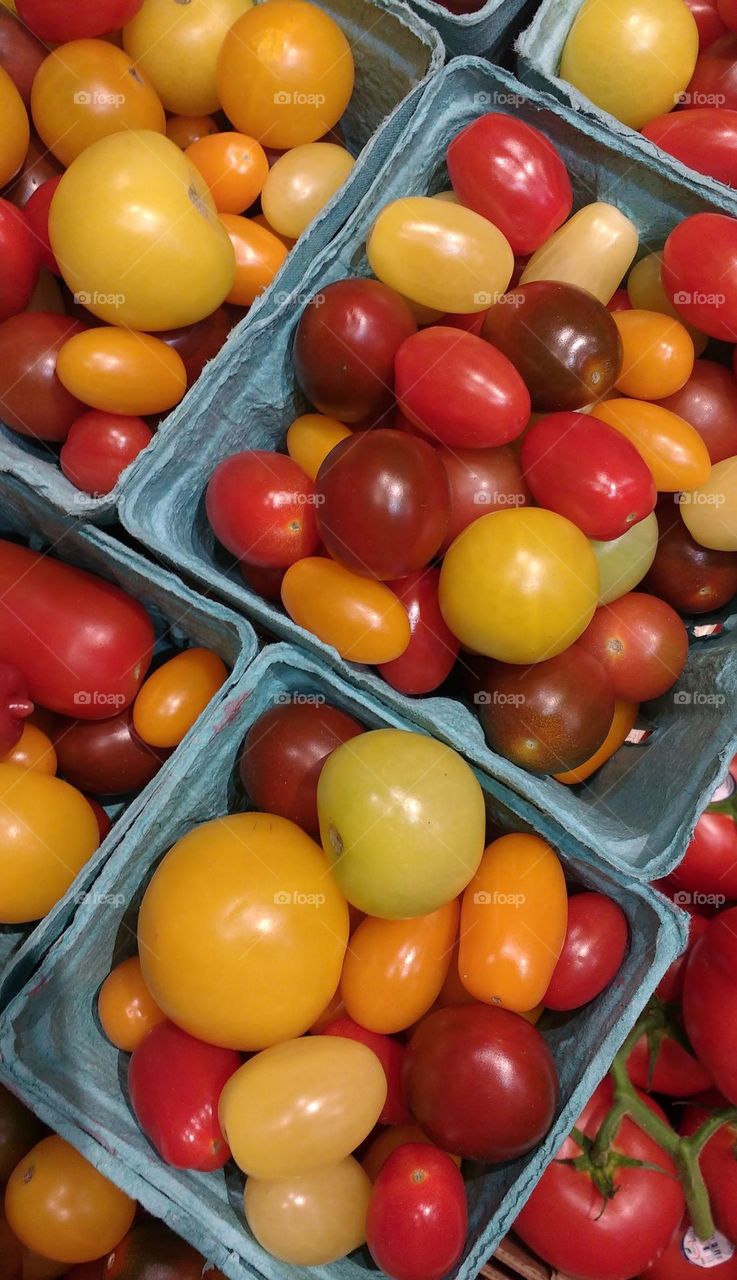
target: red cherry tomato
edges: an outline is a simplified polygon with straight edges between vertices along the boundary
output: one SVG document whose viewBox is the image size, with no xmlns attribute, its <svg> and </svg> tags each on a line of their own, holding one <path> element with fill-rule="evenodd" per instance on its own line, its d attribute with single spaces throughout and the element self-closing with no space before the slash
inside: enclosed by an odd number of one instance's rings
<svg viewBox="0 0 737 1280">
<path fill-rule="evenodd" d="M 671 874 L 670 879 L 680 893 L 696 898 L 696 906 L 700 897 L 731 901 L 737 900 L 737 822 L 733 812 L 721 812 L 711 809 L 701 815 L 696 825 L 693 836 L 682 862 Z"/>
<path fill-rule="evenodd" d="M 699 36 L 699 50 L 701 51 L 709 47 L 727 32 L 728 27 L 720 14 L 718 3 L 713 0 L 685 0 L 697 25 Z M 734 0 L 728 0 L 732 4 Z"/>
<path fill-rule="evenodd" d="M 379 1059 L 387 1077 L 387 1098 L 377 1123 L 385 1125 L 406 1125 L 411 1123 L 411 1117 L 407 1106 L 403 1076 L 406 1047 L 397 1040 L 389 1036 L 366 1029 L 348 1017 L 340 1017 L 320 1028 L 319 1034 L 344 1037 L 363 1043 L 374 1052 Z"/>
<path fill-rule="evenodd" d="M 281 568 L 275 569 L 262 568 L 248 564 L 244 561 L 240 561 L 238 567 L 244 580 L 249 588 L 266 599 L 274 601 L 281 602 L 282 585 L 286 570 Z"/>
<path fill-rule="evenodd" d="M 617 974 L 627 951 L 629 932 L 626 916 L 620 906 L 604 894 L 584 891 L 569 898 L 567 929 L 563 948 L 543 1001 L 543 1006 L 560 1012 L 578 1008 L 598 996 Z"/>
<path fill-rule="evenodd" d="M 401 579 L 387 583 L 406 609 L 410 624 L 410 642 L 403 654 L 392 661 L 378 666 L 378 671 L 393 688 L 410 695 L 427 694 L 438 688 L 451 672 L 459 651 L 459 642 L 446 625 L 440 610 L 438 597 L 439 569 L 431 567 L 412 573 Z"/>
<path fill-rule="evenodd" d="M 372 1257 L 380 1268 L 395 1280 L 439 1280 L 455 1267 L 462 1254 L 466 1242 L 467 1224 L 466 1192 L 462 1176 L 450 1155 L 427 1144 L 409 1142 L 395 1149 L 387 1158 L 376 1178 L 367 1218 L 367 1241 Z"/>
<path fill-rule="evenodd" d="M 666 240 L 663 252 L 662 279 L 667 296 L 675 306 L 680 317 L 702 332 L 725 341 L 737 342 L 737 219 L 722 214 L 702 213 L 685 218 L 675 227 Z"/>
<path fill-rule="evenodd" d="M 92 410 L 78 418 L 72 425 L 60 452 L 60 464 L 65 477 L 79 489 L 92 495 L 105 494 L 113 489 L 122 472 L 153 439 L 153 432 L 142 419 L 134 416 L 118 415 Z"/>
<path fill-rule="evenodd" d="M 443 316 L 438 322 L 444 326 L 458 329 L 479 336 L 487 313 L 485 310 L 480 312 L 449 314 Z"/>
<path fill-rule="evenodd" d="M 737 454 L 737 376 L 733 376 L 727 368 L 710 360 L 695 360 L 693 371 L 687 383 L 676 393 L 658 402 L 663 407 L 680 416 L 698 431 L 707 447 L 713 465 Z"/>
<path fill-rule="evenodd" d="M 643 1035 L 632 1050 L 627 1063 L 628 1075 L 637 1088 L 678 1098 L 684 1098 L 710 1088 L 713 1082 L 709 1073 L 691 1052 L 673 1036 L 664 1031 L 656 1035 L 650 1045 L 647 1035 Z"/>
<path fill-rule="evenodd" d="M 19 92 L 26 108 L 30 111 L 31 86 L 38 68 L 48 55 L 48 49 L 7 9 L 0 8 L 0 65 L 9 75 Z"/>
<path fill-rule="evenodd" d="M 717 0 L 716 5 L 716 10 L 721 21 L 730 31 L 737 31 L 737 3 L 733 0 Z"/>
<path fill-rule="evenodd" d="M 445 551 L 462 531 L 482 515 L 492 511 L 527 505 L 531 499 L 518 461 L 511 448 L 500 446 L 492 449 L 461 449 L 439 448 L 437 452 L 448 477 L 450 492 L 450 509 L 448 529 L 440 551 Z"/>
<path fill-rule="evenodd" d="M 144 0 L 74 0 L 73 5 L 67 0 L 15 0 L 19 16 L 29 29 L 41 40 L 53 43 L 61 43 L 83 38 L 94 38 L 120 29 L 127 24 L 142 6 Z"/>
<path fill-rule="evenodd" d="M 49 441 L 64 441 L 73 421 L 83 413 L 85 406 L 62 385 L 56 375 L 56 364 L 59 351 L 70 337 L 84 332 L 86 325 L 65 316 L 42 312 L 27 312 L 11 317 L 0 324 L 0 420 L 21 434 Z"/>
<path fill-rule="evenodd" d="M 682 104 L 686 109 L 702 107 L 721 108 L 737 108 L 737 36 L 733 31 L 729 31 L 699 54 L 691 81 L 682 97 Z"/>
<path fill-rule="evenodd" d="M 540 131 L 509 114 L 489 113 L 473 121 L 454 138 L 447 150 L 447 165 L 452 184 L 462 204 L 487 218 L 503 233 L 515 254 L 531 254 L 545 242 L 570 214 L 573 200 L 571 184 L 565 165 L 558 151 Z"/>
<path fill-rule="evenodd" d="M 40 263 L 40 253 L 34 231 L 25 214 L 5 199 L 0 199 L 0 262 L 2 266 L 0 273 L 0 322 L 23 311 L 29 302 L 37 283 Z"/>
<path fill-rule="evenodd" d="M 688 655 L 688 637 L 682 621 L 672 608 L 657 597 L 638 592 L 630 592 L 609 604 L 597 609 L 591 622 L 577 643 L 599 661 L 608 673 L 616 697 L 633 702 L 646 701 L 660 696 L 673 686 L 683 671 Z"/>
<path fill-rule="evenodd" d="M 649 122 L 642 129 L 642 134 L 687 166 L 731 187 L 737 186 L 737 110 L 711 106 L 704 106 L 681 112 L 668 113 Z"/>
<path fill-rule="evenodd" d="M 319 541 L 315 515 L 315 489 L 313 483 L 295 462 L 287 456 L 266 451 L 256 450 L 238 453 L 220 463 L 211 476 L 206 493 L 207 516 L 218 540 L 236 557 L 258 567 L 268 569 L 285 568 L 314 553 Z"/>
<path fill-rule="evenodd" d="M 683 996 L 683 1014 L 687 1035 L 701 1062 L 711 1073 L 718 1089 L 732 1105 L 737 1105 L 737 907 L 731 907 L 712 919 L 700 940 L 696 944 L 687 963 Z"/>
<path fill-rule="evenodd" d="M 61 180 L 61 177 L 52 177 L 37 187 L 25 205 L 23 210 L 39 248 L 41 265 L 59 277 L 61 273 L 50 244 L 48 232 L 49 209 L 51 202 Z"/>
<path fill-rule="evenodd" d="M 113 824 L 111 819 L 105 810 L 94 797 L 89 796 L 85 796 L 97 819 L 100 836 L 100 843 L 102 843 L 112 828 Z"/>
</svg>

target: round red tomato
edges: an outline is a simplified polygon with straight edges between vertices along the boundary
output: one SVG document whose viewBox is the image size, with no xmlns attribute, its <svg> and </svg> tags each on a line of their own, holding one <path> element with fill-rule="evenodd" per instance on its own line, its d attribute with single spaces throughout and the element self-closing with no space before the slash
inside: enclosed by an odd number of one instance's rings
<svg viewBox="0 0 737 1280">
<path fill-rule="evenodd" d="M 507 358 L 480 337 L 445 326 L 431 326 L 407 338 L 397 350 L 395 361 L 395 388 L 399 407 L 412 423 L 433 440 L 449 447 L 479 448 L 503 445 L 519 436 L 529 419 L 531 409 L 529 393 L 520 375 Z"/>
<path fill-rule="evenodd" d="M 643 135 L 687 166 L 731 187 L 737 186 L 737 110 L 711 105 L 678 112 L 671 112 L 647 123 L 642 130 Z"/>
<path fill-rule="evenodd" d="M 683 1016 L 688 1038 L 700 1060 L 710 1072 L 717 1087 L 733 1106 L 737 1103 L 737 907 L 731 907 L 713 918 L 690 954 L 686 969 L 683 996 Z"/>
<path fill-rule="evenodd" d="M 0 277 L 0 322 L 25 310 L 37 283 L 40 263 L 40 253 L 37 241 L 25 213 L 5 199 L 0 199 L 0 259 L 2 266 Z"/>
<path fill-rule="evenodd" d="M 721 22 L 731 31 L 737 31 L 737 3 L 733 0 L 717 0 L 716 9 Z M 713 40 L 716 40 L 716 35 Z"/>
<path fill-rule="evenodd" d="M 41 312 L 26 312 L 12 317 L 0 324 L 0 418 L 7 425 L 22 434 L 49 441 L 64 441 L 73 421 L 83 413 L 85 406 L 64 387 L 56 376 L 56 363 L 59 350 L 69 338 L 84 331 L 85 325 L 65 316 Z"/>
<path fill-rule="evenodd" d="M 9 75 L 19 92 L 26 108 L 30 111 L 30 100 L 32 83 L 38 68 L 48 55 L 48 49 L 7 9 L 0 8 L 0 65 Z"/>
<path fill-rule="evenodd" d="M 710 360 L 695 360 L 693 371 L 687 383 L 676 393 L 658 402 L 663 407 L 680 416 L 698 431 L 705 443 L 713 464 L 724 460 L 737 454 L 737 380 L 726 367 Z"/>
<path fill-rule="evenodd" d="M 378 1120 L 381 1125 L 411 1125 L 411 1118 L 407 1105 L 403 1075 L 406 1047 L 393 1037 L 366 1029 L 349 1017 L 339 1017 L 320 1027 L 319 1034 L 349 1038 L 364 1044 L 379 1058 L 387 1078 L 387 1098 Z"/>
<path fill-rule="evenodd" d="M 206 494 L 207 516 L 218 540 L 236 557 L 260 568 L 286 568 L 302 558 L 311 556 L 319 543 L 315 514 L 315 491 L 313 482 L 289 456 L 256 449 L 232 455 L 217 466 L 210 479 Z"/>
<path fill-rule="evenodd" d="M 438 599 L 439 569 L 431 567 L 410 574 L 387 584 L 405 606 L 410 624 L 410 641 L 408 647 L 400 657 L 378 666 L 378 671 L 392 687 L 408 695 L 427 694 L 438 688 L 449 675 L 455 663 L 459 650 L 459 642 L 446 625 L 441 613 Z"/>
<path fill-rule="evenodd" d="M 737 108 L 737 35 L 729 31 L 699 54 L 692 78 L 682 98 L 683 105 L 688 109 L 705 107 L 710 108 Z"/>
<path fill-rule="evenodd" d="M 13 664 L 0 660 L 0 757 L 6 755 L 19 741 L 23 731 L 25 719 L 33 713 L 34 705 L 29 697 L 25 678 L 21 670 Z"/>
<path fill-rule="evenodd" d="M 543 1001 L 544 1007 L 559 1011 L 565 1011 L 578 1008 L 598 996 L 617 974 L 627 951 L 629 935 L 627 919 L 621 907 L 606 895 L 595 892 L 581 892 L 569 898 L 567 927 L 564 945 Z"/>
<path fill-rule="evenodd" d="M 663 251 L 662 280 L 667 295 L 682 319 L 709 336 L 733 343 L 737 341 L 737 219 L 722 214 L 700 213 L 683 219 L 668 236 Z"/>
<path fill-rule="evenodd" d="M 58 763 L 58 773 L 79 790 L 110 797 L 137 792 L 156 775 L 168 753 L 159 751 L 145 743 L 138 737 L 133 726 L 132 710 L 129 708 L 108 719 L 71 721 L 61 726 L 54 740 Z"/>
<path fill-rule="evenodd" d="M 40 261 L 42 266 L 57 276 L 62 275 L 50 244 L 48 232 L 49 210 L 51 202 L 61 180 L 61 177 L 52 177 L 37 187 L 25 205 L 23 211 L 34 236 L 40 252 Z"/>
<path fill-rule="evenodd" d="M 687 949 L 673 962 L 656 988 L 655 994 L 660 999 L 667 1002 L 680 1000 L 682 994 L 685 977 L 686 964 L 691 950 L 705 930 L 708 924 L 708 918 L 690 910 L 689 915 L 689 936 Z M 665 887 L 662 883 L 655 886 L 665 892 Z M 672 889 L 668 897 L 673 895 Z"/>
<path fill-rule="evenodd" d="M 699 614 L 718 610 L 730 601 L 737 591 L 737 552 L 727 552 L 705 548 L 695 541 L 682 520 L 678 506 L 667 496 L 658 503 L 657 514 L 659 535 L 655 558 L 643 582 L 643 588 L 664 600 L 680 613 Z"/>
<path fill-rule="evenodd" d="M 642 1273 L 642 1280 L 701 1280 L 704 1268 L 716 1268 L 714 1274 L 715 1280 L 737 1280 L 737 1251 L 723 1235 L 716 1235 L 708 1241 L 699 1240 L 686 1214 L 670 1243 L 657 1260 Z"/>
<path fill-rule="evenodd" d="M 680 865 L 671 873 L 670 880 L 682 893 L 720 900 L 737 901 L 737 822 L 734 812 L 720 812 L 712 807 L 699 818 L 691 841 Z"/>
<path fill-rule="evenodd" d="M 31 31 L 42 40 L 53 43 L 62 43 L 77 39 L 97 37 L 120 29 L 127 24 L 142 6 L 144 0 L 74 0 L 74 4 L 69 4 L 69 0 L 16 0 L 16 7 L 20 18 Z"/>
<path fill-rule="evenodd" d="M 609 604 L 597 609 L 591 622 L 577 643 L 599 661 L 608 674 L 616 697 L 633 702 L 647 701 L 660 696 L 674 685 L 684 669 L 688 655 L 688 637 L 682 621 L 672 608 L 658 597 L 631 591 Z"/>
<path fill-rule="evenodd" d="M 696 22 L 699 34 L 699 47 L 700 51 L 709 47 L 727 31 L 727 27 L 720 14 L 718 5 L 712 0 L 685 0 Z"/>
<path fill-rule="evenodd" d="M 156 336 L 179 353 L 184 363 L 187 376 L 187 385 L 190 386 L 196 381 L 207 362 L 214 358 L 225 342 L 234 323 L 234 318 L 225 306 L 221 306 L 205 318 L 184 328 L 157 332 Z"/>
<path fill-rule="evenodd" d="M 153 439 L 153 432 L 140 417 L 119 415 L 92 410 L 78 418 L 72 425 L 60 453 L 60 464 L 65 477 L 79 489 L 91 495 L 107 494 L 113 489 L 122 472 Z"/>
<path fill-rule="evenodd" d="M 439 1280 L 455 1267 L 463 1252 L 466 1241 L 467 1225 L 466 1191 L 462 1176 L 450 1155 L 427 1144 L 406 1143 L 394 1150 L 382 1166 L 375 1181 L 367 1219 L 367 1241 L 372 1257 L 379 1267 L 395 1280 Z"/>
<path fill-rule="evenodd" d="M 450 508 L 448 529 L 441 548 L 443 553 L 462 531 L 481 516 L 495 510 L 526 506 L 531 499 L 518 460 L 510 447 L 500 446 L 492 449 L 461 449 L 439 448 L 437 452 L 448 477 L 450 492 Z"/>
</svg>

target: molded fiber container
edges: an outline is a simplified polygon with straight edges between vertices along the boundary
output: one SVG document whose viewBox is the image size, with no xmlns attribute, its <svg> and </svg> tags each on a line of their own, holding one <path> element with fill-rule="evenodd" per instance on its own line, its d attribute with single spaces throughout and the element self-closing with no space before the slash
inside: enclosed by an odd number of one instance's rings
<svg viewBox="0 0 737 1280">
<path fill-rule="evenodd" d="M 290 296 L 310 262 L 332 240 L 370 186 L 374 175 L 411 118 L 421 85 L 443 65 L 445 52 L 439 33 L 401 0 L 319 0 L 320 6 L 338 22 L 352 46 L 356 70 L 354 93 L 341 121 L 348 149 L 356 155 L 364 150 L 346 183 L 320 214 L 289 255 L 276 279 L 232 332 L 228 340 L 181 404 L 185 408 L 204 389 L 218 367 L 249 353 L 249 331 L 259 313 Z M 93 498 L 74 487 L 60 471 L 57 448 L 19 434 L 0 424 L 0 470 L 19 477 L 66 514 L 100 523 L 112 522 L 131 470 L 127 469 L 109 494 Z M 158 439 L 168 430 L 165 419 L 144 455 L 144 466 L 154 455 Z M 501 0 L 513 4 L 518 0 Z"/>
<path fill-rule="evenodd" d="M 219 704 L 216 714 L 193 731 L 147 804 L 107 862 L 63 937 L 46 957 L 36 976 L 0 1018 L 0 1076 L 31 1108 L 114 1181 L 183 1236 L 232 1279 L 290 1280 L 308 1274 L 318 1280 L 361 1280 L 371 1273 L 365 1251 L 330 1266 L 301 1269 L 278 1263 L 255 1243 L 243 1221 L 241 1176 L 232 1165 L 214 1175 L 177 1171 L 162 1163 L 136 1125 L 126 1097 L 127 1060 L 105 1039 L 96 1016 L 97 991 L 111 967 L 134 952 L 137 914 L 144 889 L 165 851 L 196 824 L 249 806 L 236 781 L 241 744 L 249 727 L 267 710 L 296 697 L 326 701 L 354 715 L 368 727 L 409 728 L 407 721 L 315 660 L 286 645 L 272 645 L 261 654 Z M 453 1275 L 456 1280 L 471 1280 L 507 1230 L 547 1163 L 552 1159 L 667 966 L 684 946 L 686 917 L 658 894 L 612 869 L 604 869 L 579 843 L 500 784 L 478 774 L 494 830 L 533 830 L 555 845 L 571 880 L 611 896 L 623 907 L 630 925 L 630 948 L 619 975 L 600 997 L 547 1035 L 560 1075 L 562 1096 L 553 1126 L 535 1153 L 482 1173 L 469 1180 L 469 1239 L 466 1254 Z"/>
<path fill-rule="evenodd" d="M 231 669 L 231 676 L 198 721 L 205 738 L 219 705 L 233 684 L 239 680 L 257 651 L 256 635 L 249 623 L 221 605 L 205 599 L 162 568 L 145 560 L 141 555 L 98 530 L 69 521 L 16 480 L 0 476 L 0 537 L 26 541 L 35 551 L 47 548 L 54 558 L 74 564 L 118 585 L 145 606 L 154 624 L 158 645 L 182 648 L 194 645 L 213 649 Z M 68 893 L 37 926 L 0 925 L 0 1009 L 27 978 L 46 950 L 62 933 L 73 913 L 76 895 L 83 895 L 132 822 L 160 784 L 161 775 L 176 767 L 176 751 L 152 782 L 129 801 L 118 801 L 107 810 L 115 819 L 112 830 L 77 877 Z"/>
<path fill-rule="evenodd" d="M 435 0 L 409 0 L 413 9 L 437 30 L 442 38 L 449 55 L 476 55 L 490 58 L 501 55 L 507 45 L 534 10 L 538 0 L 488 0 L 474 13 L 453 13 Z"/>
<path fill-rule="evenodd" d="M 291 351 L 294 333 L 306 301 L 325 284 L 349 275 L 369 273 L 364 247 L 373 220 L 383 204 L 404 195 L 438 192 L 449 185 L 444 159 L 447 145 L 463 126 L 490 110 L 512 114 L 540 128 L 560 150 L 573 179 L 576 205 L 609 198 L 634 219 L 647 246 L 659 245 L 680 217 L 704 207 L 699 198 L 645 160 L 636 164 L 598 127 L 546 97 L 525 89 L 514 77 L 476 59 L 456 59 L 428 87 L 411 124 L 376 178 L 377 186 L 368 193 L 333 244 L 312 265 L 302 281 L 300 295 L 254 325 L 246 353 L 220 365 L 215 378 L 172 417 L 172 427 L 151 460 L 135 467 L 120 514 L 129 531 L 169 562 L 274 633 L 318 653 L 412 721 L 463 751 L 471 761 L 525 797 L 600 855 L 648 880 L 663 875 L 679 861 L 698 813 L 708 801 L 737 745 L 737 649 L 732 616 L 723 635 L 693 642 L 687 670 L 675 689 L 652 708 L 657 727 L 644 746 L 625 745 L 589 782 L 572 789 L 549 779 L 534 776 L 487 750 L 478 719 L 461 703 L 446 697 L 410 698 L 399 695 L 370 669 L 343 662 L 334 650 L 291 622 L 279 605 L 264 600 L 248 589 L 232 562 L 216 545 L 204 511 L 204 490 L 217 463 L 242 448 L 283 448 L 287 426 L 306 406 L 293 374 Z"/>
</svg>

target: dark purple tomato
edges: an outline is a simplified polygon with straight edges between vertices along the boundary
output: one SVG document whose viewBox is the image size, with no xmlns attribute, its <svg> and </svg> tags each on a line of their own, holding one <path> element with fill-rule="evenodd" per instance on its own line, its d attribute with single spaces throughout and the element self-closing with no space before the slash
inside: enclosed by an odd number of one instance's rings
<svg viewBox="0 0 737 1280">
<path fill-rule="evenodd" d="M 445 326 L 431 326 L 407 338 L 398 349 L 395 360 L 395 388 L 399 408 L 424 435 L 448 447 L 475 448 L 503 445 L 519 436 L 529 419 L 531 409 L 529 393 L 520 375 L 507 358 L 480 337 Z"/>
<path fill-rule="evenodd" d="M 428 694 L 439 687 L 451 672 L 459 651 L 459 642 L 446 625 L 440 610 L 438 596 L 439 570 L 431 567 L 423 569 L 388 584 L 404 605 L 410 621 L 410 641 L 408 647 L 400 657 L 378 666 L 377 670 L 392 687 L 408 695 Z"/>
<path fill-rule="evenodd" d="M 578 1008 L 598 996 L 618 973 L 627 950 L 629 935 L 627 919 L 621 907 L 605 894 L 584 891 L 569 898 L 566 938 L 543 1002 L 546 1007 L 560 1012 Z"/>
<path fill-rule="evenodd" d="M 0 199 L 0 262 L 2 266 L 0 273 L 0 322 L 23 311 L 30 300 L 37 283 L 40 263 L 40 250 L 32 229 L 24 213 L 8 201 Z"/>
<path fill-rule="evenodd" d="M 294 347 L 294 362 L 297 381 L 310 402 L 322 412 L 350 425 L 377 415 L 391 406 L 393 399 L 395 353 L 403 341 L 418 330 L 416 321 L 406 301 L 391 288 L 375 280 L 351 278 L 328 285 L 306 306 L 297 328 Z"/>
<path fill-rule="evenodd" d="M 49 179 L 63 174 L 63 167 L 45 147 L 35 132 L 31 130 L 29 145 L 22 168 L 3 193 L 4 197 L 19 207 L 23 207 L 36 189 Z"/>
<path fill-rule="evenodd" d="M 573 197 L 569 176 L 559 152 L 540 131 L 509 114 L 489 112 L 467 125 L 453 140 L 448 148 L 446 160 L 452 185 L 461 203 L 489 220 L 504 234 L 515 254 L 531 254 L 545 242 L 571 213 Z"/>
<path fill-rule="evenodd" d="M 143 742 L 134 731 L 132 708 L 127 708 L 108 719 L 68 721 L 60 726 L 54 740 L 59 774 L 78 789 L 92 794 L 112 797 L 138 791 L 155 776 L 169 752 L 156 750 Z"/>
<path fill-rule="evenodd" d="M 49 51 L 45 45 L 7 9 L 0 8 L 0 65 L 8 74 L 15 85 L 26 107 L 30 111 L 31 88 L 37 69 L 48 55 Z"/>
<path fill-rule="evenodd" d="M 437 453 L 448 477 L 450 492 L 450 512 L 447 532 L 440 550 L 444 552 L 461 532 L 478 518 L 493 511 L 515 508 L 530 504 L 530 495 L 518 461 L 511 449 L 505 446 L 488 449 L 460 449 L 438 448 Z"/>
<path fill-rule="evenodd" d="M 446 474 L 435 450 L 426 442 L 395 430 L 381 428 L 353 435 L 339 443 L 323 462 L 316 478 L 317 528 L 325 548 L 332 557 L 356 573 L 385 580 L 397 579 L 425 567 L 439 550 L 448 527 L 449 489 Z"/>
<path fill-rule="evenodd" d="M 656 511 L 658 521 L 659 535 L 655 559 L 642 584 L 643 589 L 661 598 L 681 614 L 701 614 L 720 609 L 737 593 L 737 552 L 726 552 L 703 547 L 694 540 L 682 520 L 679 508 L 668 495 L 659 501 Z"/>
<path fill-rule="evenodd" d="M 0 326 L 0 419 L 7 425 L 22 434 L 49 441 L 64 441 L 73 422 L 84 412 L 86 406 L 68 392 L 56 376 L 56 361 L 61 346 L 71 337 L 84 331 L 85 326 L 78 321 L 56 314 L 40 312 L 26 312 L 5 320 Z"/>
<path fill-rule="evenodd" d="M 290 700 L 267 711 L 253 724 L 245 738 L 238 768 L 242 782 L 255 808 L 291 820 L 319 841 L 319 826 L 317 810 L 317 785 L 324 762 L 334 749 L 364 731 L 364 726 L 343 711 L 310 695 L 291 693 L 285 696 Z"/>
<path fill-rule="evenodd" d="M 481 335 L 505 354 L 521 375 L 531 395 L 533 409 L 537 411 L 574 410 L 606 396 L 619 376 L 622 359 L 622 344 L 617 327 L 607 308 L 587 291 L 568 284 L 542 281 L 516 287 L 489 310 Z"/>
<path fill-rule="evenodd" d="M 588 760 L 600 747 L 609 732 L 615 709 L 614 691 L 604 669 L 597 660 L 574 645 L 561 654 L 528 667 L 494 661 L 487 664 L 475 701 L 487 741 L 492 749 L 521 767 L 536 773 L 551 774 L 566 772 Z"/>
<path fill-rule="evenodd" d="M 730 31 L 700 53 L 690 82 L 682 98 L 682 108 L 689 109 L 707 107 L 737 109 L 737 34 Z"/>
<path fill-rule="evenodd" d="M 570 412 L 552 414 L 532 424 L 521 443 L 520 458 L 525 480 L 538 504 L 565 517 L 578 526 L 587 537 L 602 541 L 617 539 L 654 510 L 657 494 L 651 471 L 634 445 L 615 429 L 584 414 Z"/>
<path fill-rule="evenodd" d="M 707 447 L 712 465 L 737 454 L 737 375 L 733 376 L 727 368 L 710 360 L 699 359 L 694 362 L 693 372 L 684 386 L 676 393 L 658 402 L 662 406 L 684 419 L 699 432 Z"/>
<path fill-rule="evenodd" d="M 79 489 L 91 495 L 106 494 L 113 489 L 122 472 L 153 439 L 153 432 L 140 417 L 111 414 L 96 410 L 92 410 L 76 420 L 72 425 L 60 453 L 61 468 L 67 479 Z"/>
<path fill-rule="evenodd" d="M 737 186 L 737 110 L 706 106 L 680 112 L 672 112 L 651 121 L 642 128 L 642 134 L 684 164 L 731 187 Z"/>
<path fill-rule="evenodd" d="M 235 319 L 226 308 L 221 306 L 210 315 L 196 323 L 183 328 L 158 332 L 156 336 L 178 352 L 184 362 L 188 388 L 196 381 L 205 365 L 209 361 L 218 353 L 229 335 Z"/>
</svg>

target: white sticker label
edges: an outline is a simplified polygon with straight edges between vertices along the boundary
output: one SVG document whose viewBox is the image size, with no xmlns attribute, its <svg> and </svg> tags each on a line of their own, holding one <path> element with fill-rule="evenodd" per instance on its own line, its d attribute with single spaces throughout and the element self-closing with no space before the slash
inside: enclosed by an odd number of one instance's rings
<svg viewBox="0 0 737 1280">
<path fill-rule="evenodd" d="M 708 1240 L 701 1240 L 697 1237 L 693 1227 L 689 1227 L 682 1240 L 682 1251 L 687 1260 L 695 1266 L 706 1269 L 714 1268 L 731 1259 L 735 1253 L 735 1248 L 725 1236 L 718 1232 Z"/>
</svg>

